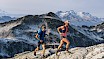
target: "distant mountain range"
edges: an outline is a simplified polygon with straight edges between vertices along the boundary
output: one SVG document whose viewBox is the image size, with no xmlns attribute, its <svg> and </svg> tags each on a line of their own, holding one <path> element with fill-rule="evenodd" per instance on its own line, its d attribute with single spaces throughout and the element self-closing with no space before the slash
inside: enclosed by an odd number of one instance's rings
<svg viewBox="0 0 104 59">
<path fill-rule="evenodd" d="M 69 10 L 71 11 L 65 11 L 67 12 L 60 11 L 56 12 L 56 16 L 57 15 L 63 20 L 61 21 L 69 20 L 71 24 L 75 25 L 76 26 L 80 26 L 84 25 L 89 26 L 93 26 L 98 24 L 104 22 L 104 18 L 99 18 L 90 14 L 91 13 L 83 12 L 76 12 L 73 10 Z"/>
<path fill-rule="evenodd" d="M 70 24 L 75 25 L 75 26 L 82 26 L 82 25 L 85 25 L 85 26 L 94 26 L 95 25 L 101 24 L 102 22 L 104 22 L 104 18 L 98 18 L 99 17 L 94 16 L 87 12 L 75 12 L 74 10 L 66 11 L 67 12 L 59 11 L 55 13 L 62 21 L 69 20 L 70 21 Z M 0 23 L 7 22 L 11 20 L 15 20 L 16 18 L 19 18 L 19 17 L 25 16 L 26 14 L 11 14 L 1 10 L 0 10 Z M 5 16 L 5 17 L 2 16 Z M 5 18 L 6 17 L 6 18 Z"/>
<path fill-rule="evenodd" d="M 0 9 L 0 23 L 9 22 L 7 21 L 15 20 L 20 17 L 25 16 L 25 14 L 10 14 L 5 11 L 4 11 Z"/>
</svg>

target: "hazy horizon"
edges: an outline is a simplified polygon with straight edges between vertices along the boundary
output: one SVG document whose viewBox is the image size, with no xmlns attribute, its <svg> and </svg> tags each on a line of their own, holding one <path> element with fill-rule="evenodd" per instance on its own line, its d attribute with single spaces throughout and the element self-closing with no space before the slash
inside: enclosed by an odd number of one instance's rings
<svg viewBox="0 0 104 59">
<path fill-rule="evenodd" d="M 86 0 L 88 1 L 82 0 L 41 0 L 43 1 L 39 0 L 0 0 L 0 9 L 6 11 L 7 13 L 16 14 L 42 14 L 50 12 L 65 11 L 63 12 L 73 10 L 76 12 L 88 12 L 94 16 L 100 17 L 104 18 L 104 5 L 103 7 L 104 3 L 103 5 L 104 0 Z"/>
</svg>

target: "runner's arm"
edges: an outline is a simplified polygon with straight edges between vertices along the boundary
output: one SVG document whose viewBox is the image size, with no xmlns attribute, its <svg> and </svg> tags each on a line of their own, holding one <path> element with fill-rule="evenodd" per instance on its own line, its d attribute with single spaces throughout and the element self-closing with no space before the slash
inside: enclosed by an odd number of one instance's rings
<svg viewBox="0 0 104 59">
<path fill-rule="evenodd" d="M 60 34 L 61 32 L 60 31 L 61 27 L 58 27 L 57 30 Z"/>
<path fill-rule="evenodd" d="M 38 38 L 38 34 L 37 33 L 35 37 L 37 38 L 35 39 L 41 40 Z"/>
</svg>

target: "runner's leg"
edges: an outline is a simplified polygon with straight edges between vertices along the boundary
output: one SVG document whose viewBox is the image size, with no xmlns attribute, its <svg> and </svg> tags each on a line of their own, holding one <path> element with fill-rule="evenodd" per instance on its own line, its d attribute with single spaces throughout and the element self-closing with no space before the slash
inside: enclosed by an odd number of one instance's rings
<svg viewBox="0 0 104 59">
<path fill-rule="evenodd" d="M 60 42 L 60 45 L 58 46 L 58 50 L 62 47 L 63 43 L 64 43 L 62 39 Z"/>
<path fill-rule="evenodd" d="M 63 42 L 67 43 L 66 44 L 66 51 L 68 51 L 70 42 L 69 41 L 68 39 L 64 38 L 63 37 Z"/>
<path fill-rule="evenodd" d="M 43 56 L 45 53 L 45 46 L 46 46 L 44 42 L 42 45 L 43 50 L 42 52 Z"/>
<path fill-rule="evenodd" d="M 34 50 L 34 54 L 36 57 L 36 53 L 39 49 L 41 43 L 40 42 L 39 40 L 37 48 Z"/>
</svg>

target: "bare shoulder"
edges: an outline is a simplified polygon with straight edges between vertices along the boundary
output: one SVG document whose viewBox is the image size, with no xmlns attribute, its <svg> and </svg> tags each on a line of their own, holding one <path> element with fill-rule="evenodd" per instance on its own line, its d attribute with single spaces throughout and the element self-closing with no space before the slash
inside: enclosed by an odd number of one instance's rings
<svg viewBox="0 0 104 59">
<path fill-rule="evenodd" d="M 60 26 L 60 28 L 64 28 L 64 26 Z"/>
</svg>

